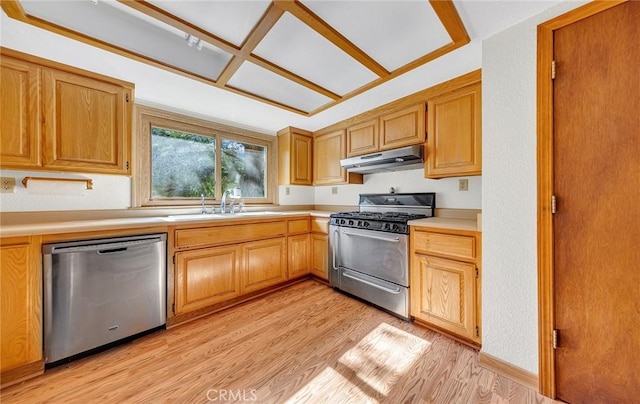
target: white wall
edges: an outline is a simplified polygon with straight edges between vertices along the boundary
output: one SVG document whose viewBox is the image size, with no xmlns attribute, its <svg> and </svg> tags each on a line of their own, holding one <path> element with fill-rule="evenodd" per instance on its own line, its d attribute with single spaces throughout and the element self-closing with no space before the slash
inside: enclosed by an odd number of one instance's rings
<svg viewBox="0 0 640 404">
<path fill-rule="evenodd" d="M 567 2 L 557 6 L 483 41 L 483 181 L 482 188 L 483 224 L 483 286 L 482 290 L 483 352 L 536 374 L 538 374 L 537 272 L 536 84 L 536 35 L 537 25 L 582 4 L 577 2 Z"/>
<path fill-rule="evenodd" d="M 436 192 L 436 208 L 481 209 L 482 180 L 480 176 L 462 177 L 469 180 L 469 191 L 458 191 L 458 178 L 449 178 L 438 180 L 424 179 L 424 170 L 418 169 L 386 173 L 368 174 L 364 176 L 364 184 L 359 185 L 320 186 L 315 188 L 315 203 L 319 205 L 357 205 L 359 193 L 383 193 L 388 192 L 390 187 L 395 187 L 397 193 L 424 192 Z M 332 194 L 332 188 L 336 188 L 338 193 Z"/>
<path fill-rule="evenodd" d="M 129 177 L 120 175 L 110 175 L 25 171 L 0 170 L 0 175 L 4 177 L 13 177 L 16 181 L 16 193 L 0 193 L 0 211 L 5 212 L 32 211 L 88 210 L 111 209 L 124 209 L 131 206 L 131 185 Z M 66 189 L 65 183 L 52 183 L 54 189 L 38 191 L 43 193 L 34 193 L 34 187 L 29 183 L 26 189 L 21 182 L 25 176 L 64 178 L 87 178 L 93 180 L 93 189 L 84 191 L 81 195 L 65 195 L 60 193 Z"/>
</svg>

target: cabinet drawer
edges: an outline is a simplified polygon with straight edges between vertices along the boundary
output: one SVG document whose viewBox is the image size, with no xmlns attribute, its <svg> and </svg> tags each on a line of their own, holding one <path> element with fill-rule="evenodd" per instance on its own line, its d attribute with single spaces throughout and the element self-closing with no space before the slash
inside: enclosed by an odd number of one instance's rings
<svg viewBox="0 0 640 404">
<path fill-rule="evenodd" d="M 476 258 L 476 248 L 475 237 L 471 236 L 457 235 L 417 231 L 415 232 L 414 247 L 416 251 L 468 260 L 472 260 Z"/>
<path fill-rule="evenodd" d="M 284 235 L 287 229 L 287 225 L 284 220 L 279 222 L 255 223 L 251 224 L 239 225 L 220 226 L 201 228 L 176 230 L 175 235 L 175 242 L 176 248 L 181 248 L 220 244 L 237 243 L 251 240 L 274 237 Z"/>
<path fill-rule="evenodd" d="M 288 220 L 288 233 L 308 233 L 310 230 L 310 226 L 308 217 L 303 219 L 300 219 Z"/>
<path fill-rule="evenodd" d="M 328 227 L 329 219 L 327 218 L 323 218 L 315 217 L 311 219 L 311 232 L 315 233 L 319 233 L 328 234 Z"/>
</svg>

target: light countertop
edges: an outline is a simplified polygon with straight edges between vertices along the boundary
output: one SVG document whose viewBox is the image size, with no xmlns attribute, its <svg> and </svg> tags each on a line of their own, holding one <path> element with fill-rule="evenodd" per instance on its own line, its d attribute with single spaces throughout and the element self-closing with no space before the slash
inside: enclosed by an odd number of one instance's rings
<svg viewBox="0 0 640 404">
<path fill-rule="evenodd" d="M 433 217 L 429 218 L 414 220 L 408 222 L 409 226 L 429 227 L 447 229 L 469 231 L 476 231 L 480 232 L 481 230 L 477 220 L 439 217 Z"/>
<path fill-rule="evenodd" d="M 103 218 L 95 219 L 71 220 L 59 221 L 51 220 L 4 224 L 0 225 L 0 237 L 12 237 L 92 231 L 127 229 L 146 227 L 186 225 L 192 224 L 217 223 L 228 221 L 251 220 L 302 215 L 308 215 L 314 217 L 328 217 L 333 212 L 323 211 L 276 211 L 274 212 L 244 212 L 239 214 L 211 215 L 177 215 L 142 217 Z"/>
</svg>

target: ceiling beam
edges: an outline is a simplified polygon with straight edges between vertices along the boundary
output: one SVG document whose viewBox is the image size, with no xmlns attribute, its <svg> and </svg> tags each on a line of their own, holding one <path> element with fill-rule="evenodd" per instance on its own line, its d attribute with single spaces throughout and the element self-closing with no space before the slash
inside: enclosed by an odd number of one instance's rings
<svg viewBox="0 0 640 404">
<path fill-rule="evenodd" d="M 290 13 L 342 50 L 380 77 L 384 77 L 390 75 L 388 71 L 374 59 L 363 51 L 310 10 L 299 2 L 294 0 L 274 0 L 274 4 L 281 9 Z"/>
<path fill-rule="evenodd" d="M 464 42 L 465 44 L 470 42 L 470 38 L 458 13 L 452 0 L 429 0 L 429 2 L 454 43 Z"/>
</svg>

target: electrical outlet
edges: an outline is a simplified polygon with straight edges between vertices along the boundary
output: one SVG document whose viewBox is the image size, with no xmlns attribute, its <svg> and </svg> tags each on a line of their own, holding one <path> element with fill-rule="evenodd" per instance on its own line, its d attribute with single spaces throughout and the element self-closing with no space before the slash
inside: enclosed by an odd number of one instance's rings
<svg viewBox="0 0 640 404">
<path fill-rule="evenodd" d="M 338 194 L 338 187 L 332 187 L 331 189 L 331 193 L 334 194 Z"/>
<path fill-rule="evenodd" d="M 459 182 L 459 191 L 468 191 L 468 179 L 460 179 Z"/>
<path fill-rule="evenodd" d="M 290 187 L 285 187 L 285 195 L 290 195 Z"/>
<path fill-rule="evenodd" d="M 15 189 L 16 183 L 15 178 L 11 177 L 0 177 L 0 192 L 3 193 L 15 193 Z"/>
</svg>

